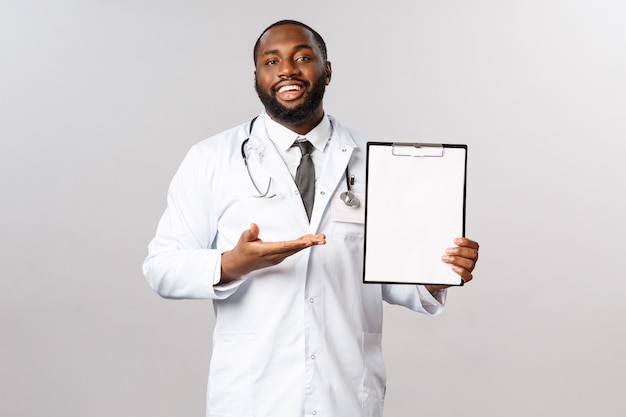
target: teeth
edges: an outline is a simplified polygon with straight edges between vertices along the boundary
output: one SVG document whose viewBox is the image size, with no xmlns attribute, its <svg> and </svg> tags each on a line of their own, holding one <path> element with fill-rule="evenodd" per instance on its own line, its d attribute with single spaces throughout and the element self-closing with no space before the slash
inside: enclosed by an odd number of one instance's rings
<svg viewBox="0 0 626 417">
<path fill-rule="evenodd" d="M 288 86 L 284 86 L 279 89 L 279 93 L 281 93 L 287 91 L 297 91 L 301 89 L 301 87 L 297 85 L 286 85 Z"/>
</svg>

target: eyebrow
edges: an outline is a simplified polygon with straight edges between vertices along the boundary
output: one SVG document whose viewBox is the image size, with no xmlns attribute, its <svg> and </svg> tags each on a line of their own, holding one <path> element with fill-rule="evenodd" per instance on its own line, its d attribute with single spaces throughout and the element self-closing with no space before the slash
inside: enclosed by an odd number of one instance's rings
<svg viewBox="0 0 626 417">
<path fill-rule="evenodd" d="M 300 45 L 295 45 L 293 48 L 294 52 L 302 49 L 311 49 L 312 51 L 313 47 L 311 45 L 307 44 L 298 44 Z M 271 50 L 263 51 L 262 56 L 277 54 L 280 53 L 278 49 L 273 49 Z"/>
</svg>

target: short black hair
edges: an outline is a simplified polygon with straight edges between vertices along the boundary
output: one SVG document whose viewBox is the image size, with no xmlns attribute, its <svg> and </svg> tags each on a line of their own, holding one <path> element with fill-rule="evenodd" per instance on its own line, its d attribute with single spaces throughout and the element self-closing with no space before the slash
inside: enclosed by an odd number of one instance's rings
<svg viewBox="0 0 626 417">
<path fill-rule="evenodd" d="M 309 26 L 301 22 L 293 20 L 281 20 L 274 23 L 269 26 L 261 33 L 256 42 L 254 46 L 253 53 L 253 58 L 255 66 L 257 62 L 257 54 L 261 38 L 267 31 L 277 26 L 286 25 L 290 24 L 299 26 L 306 29 L 312 33 L 315 41 L 322 53 L 322 57 L 325 63 L 327 60 L 327 50 L 326 45 L 324 40 L 318 32 L 313 29 Z"/>
</svg>

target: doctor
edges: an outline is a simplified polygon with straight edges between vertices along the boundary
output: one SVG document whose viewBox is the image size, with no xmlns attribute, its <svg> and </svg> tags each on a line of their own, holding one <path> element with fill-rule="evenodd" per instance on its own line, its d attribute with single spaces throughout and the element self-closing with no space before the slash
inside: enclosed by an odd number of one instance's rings
<svg viewBox="0 0 626 417">
<path fill-rule="evenodd" d="M 311 28 L 296 21 L 280 21 L 265 29 L 254 46 L 256 90 L 266 110 L 253 120 L 195 144 L 188 152 L 170 185 L 167 208 L 160 222 L 142 269 L 149 283 L 163 298 L 212 298 L 216 317 L 207 396 L 207 416 L 264 417 L 326 416 L 331 417 L 382 416 L 386 377 L 381 348 L 382 300 L 433 316 L 441 312 L 446 296 L 446 287 L 363 284 L 363 207 L 348 207 L 345 196 L 349 192 L 358 197 L 365 191 L 365 138 L 343 126 L 323 111 L 323 94 L 333 75 L 323 38 Z M 478 255 L 478 243 L 466 238 L 457 238 L 441 259 L 466 281 L 470 281 Z M 314 193 L 298 190 L 300 161 L 314 178 Z M 302 151 L 293 142 L 309 141 L 314 149 Z M 312 208 L 305 208 L 306 199 L 312 198 Z"/>
</svg>

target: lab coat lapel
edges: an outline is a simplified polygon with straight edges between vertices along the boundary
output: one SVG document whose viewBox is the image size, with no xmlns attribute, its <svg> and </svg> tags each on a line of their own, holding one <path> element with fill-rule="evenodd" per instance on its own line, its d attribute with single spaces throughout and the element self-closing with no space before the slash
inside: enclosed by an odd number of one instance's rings
<svg viewBox="0 0 626 417">
<path fill-rule="evenodd" d="M 348 166 L 351 157 L 356 144 L 348 131 L 336 122 L 333 118 L 329 116 L 333 127 L 333 131 L 328 147 L 329 147 L 323 170 L 318 182 L 313 210 L 310 225 L 310 233 L 317 233 L 321 220 L 334 193 L 340 183 L 345 177 L 345 171 Z"/>
</svg>

